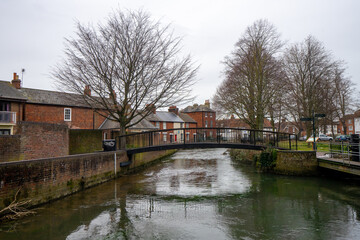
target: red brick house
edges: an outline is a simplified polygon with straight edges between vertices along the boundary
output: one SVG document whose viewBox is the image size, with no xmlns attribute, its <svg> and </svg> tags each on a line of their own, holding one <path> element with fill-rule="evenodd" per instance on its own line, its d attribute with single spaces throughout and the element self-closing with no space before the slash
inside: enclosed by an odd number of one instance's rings
<svg viewBox="0 0 360 240">
<path fill-rule="evenodd" d="M 53 91 L 25 88 L 21 88 L 21 81 L 14 72 L 14 78 L 11 82 L 0 81 L 0 119 L 7 119 L 5 120 L 0 120 L 0 132 L 10 135 L 16 133 L 16 122 L 22 121 L 33 122 L 53 123 L 58 124 L 65 124 L 72 129 L 98 129 L 105 119 L 88 106 L 81 95 Z M 91 94 L 90 89 L 85 89 L 83 94 Z M 7 121 L 7 128 L 3 121 Z"/>
<path fill-rule="evenodd" d="M 206 99 L 204 105 L 202 105 L 194 104 L 193 106 L 189 106 L 182 110 L 180 111 L 188 115 L 197 122 L 197 127 L 200 128 L 215 128 L 216 126 L 216 112 L 210 108 L 210 101 Z M 204 132 L 204 138 L 212 138 L 216 136 L 216 130 L 208 130 Z"/>
</svg>

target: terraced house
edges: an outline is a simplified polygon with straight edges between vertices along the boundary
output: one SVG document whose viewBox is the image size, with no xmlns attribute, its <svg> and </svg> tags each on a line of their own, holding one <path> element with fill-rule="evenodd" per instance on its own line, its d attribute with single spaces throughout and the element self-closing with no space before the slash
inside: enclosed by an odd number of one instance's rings
<svg viewBox="0 0 360 240">
<path fill-rule="evenodd" d="M 71 129 L 98 129 L 105 119 L 88 106 L 81 95 L 53 91 L 25 88 L 21 88 L 21 81 L 15 72 L 12 82 L 0 81 L 0 134 L 12 135 L 16 133 L 16 123 L 20 121 L 65 124 Z M 84 94 L 91 94 L 90 89 L 84 89 Z"/>
</svg>

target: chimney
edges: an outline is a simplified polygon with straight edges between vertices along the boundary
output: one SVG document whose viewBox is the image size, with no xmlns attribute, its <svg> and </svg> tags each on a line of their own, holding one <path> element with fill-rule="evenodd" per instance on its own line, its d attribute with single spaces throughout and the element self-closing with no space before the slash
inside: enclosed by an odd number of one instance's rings
<svg viewBox="0 0 360 240">
<path fill-rule="evenodd" d="M 91 90 L 89 85 L 86 85 L 84 91 L 84 95 L 91 96 Z"/>
<path fill-rule="evenodd" d="M 168 110 L 168 112 L 172 112 L 176 114 L 177 116 L 179 112 L 179 109 L 175 106 L 170 106 Z"/>
<path fill-rule="evenodd" d="M 209 109 L 210 107 L 210 101 L 209 100 L 205 100 L 205 104 L 204 105 L 208 107 Z"/>
<path fill-rule="evenodd" d="M 153 114 L 156 114 L 156 106 L 153 104 L 147 104 L 145 108 L 146 110 L 150 110 Z"/>
<path fill-rule="evenodd" d="M 21 80 L 20 80 L 18 75 L 15 73 L 13 73 L 13 80 L 11 82 L 12 86 L 16 88 L 16 89 L 20 89 L 21 87 Z"/>
</svg>

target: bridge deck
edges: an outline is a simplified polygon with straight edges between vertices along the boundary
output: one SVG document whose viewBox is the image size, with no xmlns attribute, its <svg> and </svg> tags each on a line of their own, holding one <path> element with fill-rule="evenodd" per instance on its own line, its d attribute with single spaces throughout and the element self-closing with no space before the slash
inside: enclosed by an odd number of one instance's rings
<svg viewBox="0 0 360 240">
<path fill-rule="evenodd" d="M 346 173 L 355 175 L 360 176 L 360 162 L 357 162 L 344 159 L 338 159 L 322 156 L 318 157 L 317 158 L 319 167 L 329 169 Z"/>
</svg>

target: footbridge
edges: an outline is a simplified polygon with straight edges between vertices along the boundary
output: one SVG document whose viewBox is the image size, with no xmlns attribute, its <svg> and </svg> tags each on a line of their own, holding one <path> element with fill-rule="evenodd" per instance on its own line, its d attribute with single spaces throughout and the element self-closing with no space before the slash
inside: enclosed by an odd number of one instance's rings
<svg viewBox="0 0 360 240">
<path fill-rule="evenodd" d="M 210 148 L 229 148 L 244 149 L 261 150 L 270 146 L 278 149 L 287 150 L 297 150 L 297 136 L 293 134 L 270 131 L 257 130 L 251 129 L 227 128 L 176 128 L 174 129 L 166 129 L 134 133 L 129 134 L 116 137 L 117 149 L 125 149 L 129 155 L 145 152 L 154 151 L 174 149 Z"/>
</svg>

